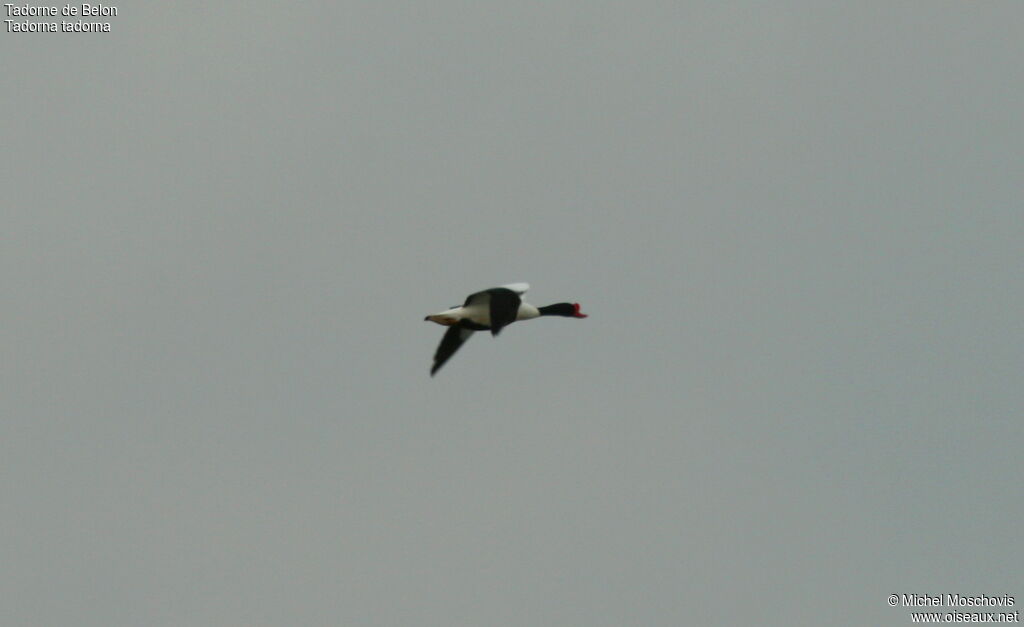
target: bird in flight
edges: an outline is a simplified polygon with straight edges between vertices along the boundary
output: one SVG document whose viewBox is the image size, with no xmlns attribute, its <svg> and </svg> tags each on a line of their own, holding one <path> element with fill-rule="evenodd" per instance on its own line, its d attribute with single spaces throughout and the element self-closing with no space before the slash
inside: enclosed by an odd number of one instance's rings
<svg viewBox="0 0 1024 627">
<path fill-rule="evenodd" d="M 432 377 L 475 331 L 489 331 L 496 337 L 504 327 L 516 321 L 546 316 L 556 316 L 586 318 L 586 314 L 580 313 L 580 304 L 565 302 L 539 307 L 523 302 L 521 297 L 529 288 L 528 283 L 514 283 L 477 292 L 469 295 L 462 306 L 455 306 L 439 313 L 426 316 L 423 320 L 428 320 L 449 328 L 443 337 L 434 356 L 434 362 L 430 373 Z"/>
</svg>

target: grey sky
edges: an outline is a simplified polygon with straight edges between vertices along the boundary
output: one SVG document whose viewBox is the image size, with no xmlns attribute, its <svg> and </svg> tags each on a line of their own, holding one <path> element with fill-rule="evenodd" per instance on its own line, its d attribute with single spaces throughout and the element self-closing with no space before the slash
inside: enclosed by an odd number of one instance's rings
<svg viewBox="0 0 1024 627">
<path fill-rule="evenodd" d="M 696 3 L 252 2 L 120 3 L 109 34 L 0 34 L 2 159 L 0 382 L 0 623 L 14 625 L 909 625 L 910 609 L 886 605 L 889 593 L 1012 594 L 1022 604 L 1024 305 L 1021 184 L 1024 167 L 1024 6 L 1017 2 Z M 591 318 L 516 323 L 498 339 L 476 336 L 432 380 L 427 373 L 442 329 L 421 319 L 482 287 L 528 280 L 530 302 L 580 301 Z"/>
</svg>

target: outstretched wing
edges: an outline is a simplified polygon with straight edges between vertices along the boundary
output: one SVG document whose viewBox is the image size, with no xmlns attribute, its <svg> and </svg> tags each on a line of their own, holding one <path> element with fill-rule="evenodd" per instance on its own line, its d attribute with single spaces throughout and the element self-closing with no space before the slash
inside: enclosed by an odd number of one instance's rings
<svg viewBox="0 0 1024 627">
<path fill-rule="evenodd" d="M 521 297 L 531 286 L 527 283 L 514 283 L 494 288 L 487 289 L 468 295 L 463 305 L 464 306 L 479 305 L 488 303 L 487 302 L 495 291 L 502 290 L 510 291 Z"/>
<path fill-rule="evenodd" d="M 486 308 L 489 318 L 489 327 L 493 336 L 497 335 L 503 327 L 515 321 L 517 317 L 522 295 L 530 286 L 525 283 L 516 283 L 501 287 L 492 288 L 471 294 L 467 297 L 463 307 L 470 308 Z"/>
<path fill-rule="evenodd" d="M 519 294 L 507 288 L 494 288 L 487 290 L 490 294 L 490 328 L 492 336 L 496 336 L 503 327 L 515 321 L 521 301 Z"/>
<path fill-rule="evenodd" d="M 464 328 L 458 325 L 450 327 L 443 337 L 434 355 L 434 362 L 430 373 L 432 377 L 473 333 L 472 329 Z"/>
</svg>

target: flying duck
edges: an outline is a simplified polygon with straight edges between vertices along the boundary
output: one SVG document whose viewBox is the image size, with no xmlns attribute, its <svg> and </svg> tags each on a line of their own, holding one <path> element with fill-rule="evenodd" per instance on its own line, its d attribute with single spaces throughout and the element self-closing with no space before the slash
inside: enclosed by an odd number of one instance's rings
<svg viewBox="0 0 1024 627">
<path fill-rule="evenodd" d="M 530 288 L 528 283 L 514 283 L 477 292 L 469 295 L 462 306 L 455 306 L 436 314 L 429 315 L 423 318 L 449 328 L 443 337 L 436 351 L 430 373 L 432 377 L 475 331 L 489 331 L 496 337 L 505 326 L 519 320 L 526 320 L 542 316 L 556 316 L 586 318 L 586 314 L 580 313 L 580 304 L 563 302 L 541 307 L 536 307 L 522 301 L 521 296 Z"/>
</svg>

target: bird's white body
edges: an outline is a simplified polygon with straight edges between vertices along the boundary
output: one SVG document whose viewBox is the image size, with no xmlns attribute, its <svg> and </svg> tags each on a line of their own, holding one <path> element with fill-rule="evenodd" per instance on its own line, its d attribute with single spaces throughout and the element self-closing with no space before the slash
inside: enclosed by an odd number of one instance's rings
<svg viewBox="0 0 1024 627">
<path fill-rule="evenodd" d="M 429 320 L 445 326 L 451 326 L 464 319 L 485 326 L 490 326 L 491 322 L 489 303 L 474 303 L 468 306 L 460 306 L 427 316 Z M 536 318 L 540 316 L 538 308 L 522 301 L 518 308 L 515 320 L 518 321 Z"/>
</svg>

